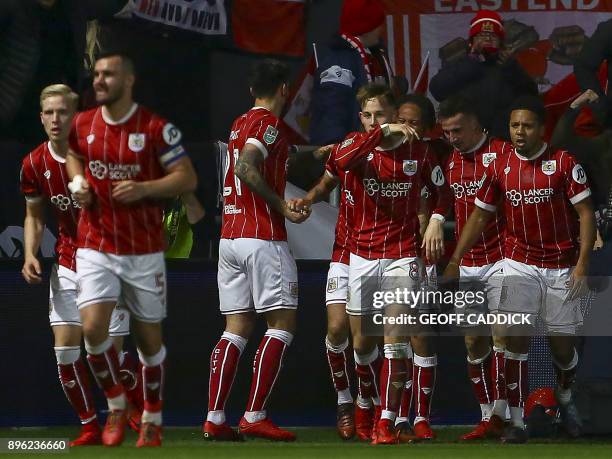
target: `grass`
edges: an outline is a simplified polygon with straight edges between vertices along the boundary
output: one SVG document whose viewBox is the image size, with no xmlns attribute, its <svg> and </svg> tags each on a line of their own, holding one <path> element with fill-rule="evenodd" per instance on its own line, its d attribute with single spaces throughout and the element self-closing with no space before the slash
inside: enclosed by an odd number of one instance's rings
<svg viewBox="0 0 612 459">
<path fill-rule="evenodd" d="M 527 445 L 502 445 L 493 441 L 466 444 L 457 442 L 457 438 L 468 430 L 464 427 L 446 427 L 436 429 L 438 437 L 434 442 L 392 446 L 373 446 L 355 441 L 342 442 L 332 428 L 295 428 L 299 440 L 294 443 L 273 443 L 262 440 L 251 440 L 241 443 L 218 443 L 205 441 L 196 428 L 165 428 L 163 448 L 142 450 L 135 448 L 136 436 L 130 432 L 122 446 L 117 448 L 93 447 L 72 448 L 69 452 L 70 457 L 109 458 L 203 458 L 219 459 L 298 458 L 370 459 L 383 458 L 387 459 L 415 457 L 419 459 L 434 458 L 485 458 L 490 459 L 511 457 L 518 458 L 560 458 L 569 457 L 612 458 L 612 439 L 607 438 L 581 439 L 577 441 L 549 440 L 531 440 Z M 74 436 L 78 432 L 76 427 L 51 427 L 47 428 L 24 428 L 0 429 L 0 438 L 33 438 L 60 439 Z M 18 457 L 43 457 L 52 455 L 43 453 L 29 454 L 22 453 Z"/>
</svg>

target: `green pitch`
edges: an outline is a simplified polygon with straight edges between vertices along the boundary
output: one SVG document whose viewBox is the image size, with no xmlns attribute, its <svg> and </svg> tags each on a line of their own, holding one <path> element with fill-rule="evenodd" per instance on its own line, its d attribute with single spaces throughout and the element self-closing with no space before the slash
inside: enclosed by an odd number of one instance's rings
<svg viewBox="0 0 612 459">
<path fill-rule="evenodd" d="M 206 442 L 195 428 L 166 428 L 164 434 L 164 446 L 160 449 L 139 450 L 135 448 L 136 435 L 129 432 L 123 446 L 117 448 L 93 447 L 72 448 L 66 455 L 48 454 L 0 454 L 3 457 L 84 457 L 97 459 L 110 458 L 165 458 L 178 459 L 183 458 L 240 459 L 297 458 L 343 458 L 352 459 L 365 458 L 372 459 L 411 458 L 420 459 L 433 458 L 437 459 L 444 458 L 492 459 L 509 457 L 518 459 L 527 458 L 563 458 L 567 457 L 612 458 L 612 439 L 582 439 L 576 442 L 532 440 L 528 445 L 503 445 L 492 441 L 466 444 L 457 442 L 457 438 L 469 429 L 461 427 L 436 428 L 438 439 L 428 443 L 388 446 L 373 446 L 355 441 L 341 442 L 332 428 L 295 428 L 299 439 L 294 443 L 272 443 L 262 440 L 250 440 L 240 443 L 226 443 Z M 31 437 L 53 439 L 72 437 L 77 433 L 77 428 L 61 428 L 21 429 L 0 429 L 0 438 L 22 438 Z"/>
</svg>

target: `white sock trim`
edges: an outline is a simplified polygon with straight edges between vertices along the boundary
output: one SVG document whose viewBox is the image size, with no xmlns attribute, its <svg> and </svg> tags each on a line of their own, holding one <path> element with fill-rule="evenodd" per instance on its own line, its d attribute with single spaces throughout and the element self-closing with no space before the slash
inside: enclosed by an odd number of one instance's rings
<svg viewBox="0 0 612 459">
<path fill-rule="evenodd" d="M 468 354 L 467 358 L 467 362 L 472 365 L 479 365 L 485 361 L 491 354 L 491 348 L 489 348 L 487 352 L 483 357 L 475 359 L 472 360 L 469 356 Z"/>
<path fill-rule="evenodd" d="M 404 345 L 405 358 L 408 359 L 412 359 L 413 357 L 413 350 L 410 342 L 406 342 L 408 343 L 402 343 L 403 347 Z"/>
<path fill-rule="evenodd" d="M 69 365 L 75 363 L 80 357 L 80 346 L 59 346 L 54 348 L 57 363 L 61 365 Z"/>
<path fill-rule="evenodd" d="M 260 421 L 266 418 L 267 414 L 265 409 L 261 411 L 246 411 L 244 414 L 244 418 L 250 423 L 255 423 Z"/>
<path fill-rule="evenodd" d="M 406 351 L 407 350 L 406 343 L 394 343 L 390 344 L 384 344 L 383 349 L 385 358 L 390 359 L 403 359 L 407 358 Z"/>
<path fill-rule="evenodd" d="M 526 352 L 525 354 L 519 353 L 514 353 L 507 350 L 505 352 L 505 358 L 509 360 L 526 361 L 528 360 L 528 355 Z"/>
<path fill-rule="evenodd" d="M 226 419 L 225 412 L 222 410 L 214 410 L 209 412 L 208 411 L 206 420 L 216 425 L 220 425 L 224 423 L 225 423 Z"/>
<path fill-rule="evenodd" d="M 368 365 L 375 361 L 378 357 L 379 356 L 379 352 L 378 347 L 375 347 L 370 353 L 365 355 L 361 355 L 354 351 L 354 358 L 356 363 L 360 365 Z"/>
<path fill-rule="evenodd" d="M 156 412 L 152 412 L 145 410 L 144 410 L 142 414 L 142 418 L 141 419 L 142 423 L 148 422 L 154 424 L 158 426 L 162 425 L 162 415 L 161 411 Z"/>
<path fill-rule="evenodd" d="M 236 346 L 239 350 L 239 351 L 241 355 L 245 348 L 248 341 L 247 339 L 239 335 L 234 334 L 230 332 L 224 331 L 220 339 L 225 339 Z"/>
<path fill-rule="evenodd" d="M 493 351 L 499 353 L 505 353 L 506 351 L 505 347 L 499 347 L 494 345 L 493 347 Z"/>
<path fill-rule="evenodd" d="M 432 355 L 434 356 L 424 357 L 420 356 L 415 353 L 413 357 L 413 361 L 414 365 L 425 368 L 426 367 L 433 367 L 437 365 L 437 354 Z"/>
<path fill-rule="evenodd" d="M 327 337 L 326 335 L 325 341 L 326 349 L 331 352 L 336 353 L 341 353 L 345 351 L 349 345 L 348 337 L 343 343 L 339 345 L 335 345 L 329 341 L 328 335 Z"/>
<path fill-rule="evenodd" d="M 156 354 L 152 356 L 147 356 L 142 353 L 139 348 L 138 351 L 139 359 L 143 366 L 148 367 L 153 367 L 158 366 L 165 360 L 166 356 L 166 349 L 164 345 L 162 345 L 160 351 Z"/>
<path fill-rule="evenodd" d="M 344 389 L 337 392 L 337 403 L 338 405 L 347 403 L 351 403 L 353 402 L 353 398 L 352 396 L 349 388 L 345 389 Z"/>
<path fill-rule="evenodd" d="M 283 342 L 286 346 L 290 346 L 292 342 L 293 338 L 293 334 L 287 331 L 278 329 L 273 329 L 271 328 L 266 331 L 265 336 L 273 337 Z"/>
<path fill-rule="evenodd" d="M 561 365 L 553 356 L 552 360 L 553 364 L 559 369 L 563 371 L 568 371 L 573 369 L 577 366 L 579 359 L 578 353 L 577 352 L 575 348 L 574 349 L 574 354 L 572 360 L 566 365 Z"/>
<path fill-rule="evenodd" d="M 112 338 L 109 337 L 102 343 L 98 345 L 93 345 L 88 342 L 86 338 L 84 341 L 86 350 L 88 354 L 93 355 L 100 355 L 105 353 L 109 349 L 113 346 L 113 342 Z"/>
</svg>

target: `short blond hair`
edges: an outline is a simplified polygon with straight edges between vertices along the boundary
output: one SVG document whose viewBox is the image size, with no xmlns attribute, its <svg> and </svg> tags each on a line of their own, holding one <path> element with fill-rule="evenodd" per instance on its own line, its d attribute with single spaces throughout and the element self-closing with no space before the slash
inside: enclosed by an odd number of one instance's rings
<svg viewBox="0 0 612 459">
<path fill-rule="evenodd" d="M 63 96 L 68 102 L 72 107 L 75 112 L 78 107 L 78 103 L 79 97 L 68 85 L 62 84 L 55 84 L 45 87 L 40 94 L 40 104 L 42 110 L 42 105 L 44 100 L 50 97 L 55 96 Z"/>
<path fill-rule="evenodd" d="M 390 87 L 385 84 L 379 83 L 369 83 L 359 88 L 356 97 L 360 107 L 363 109 L 369 100 L 376 99 L 380 102 L 386 102 L 391 108 L 397 108 L 395 97 Z"/>
</svg>

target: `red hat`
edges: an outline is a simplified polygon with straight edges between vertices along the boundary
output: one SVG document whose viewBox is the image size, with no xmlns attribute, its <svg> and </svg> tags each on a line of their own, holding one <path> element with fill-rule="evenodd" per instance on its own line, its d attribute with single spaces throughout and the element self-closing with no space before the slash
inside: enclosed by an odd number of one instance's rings
<svg viewBox="0 0 612 459">
<path fill-rule="evenodd" d="M 385 19 L 385 12 L 380 0 L 344 0 L 341 13 L 340 22 L 340 33 L 350 35 L 357 36 L 362 35 L 373 30 L 382 25 Z"/>
<path fill-rule="evenodd" d="M 488 10 L 479 10 L 478 12 L 470 22 L 470 26 L 469 37 L 471 38 L 475 35 L 481 32 L 493 32 L 501 39 L 503 39 L 505 35 L 502 19 L 500 15 L 496 12 Z"/>
</svg>

